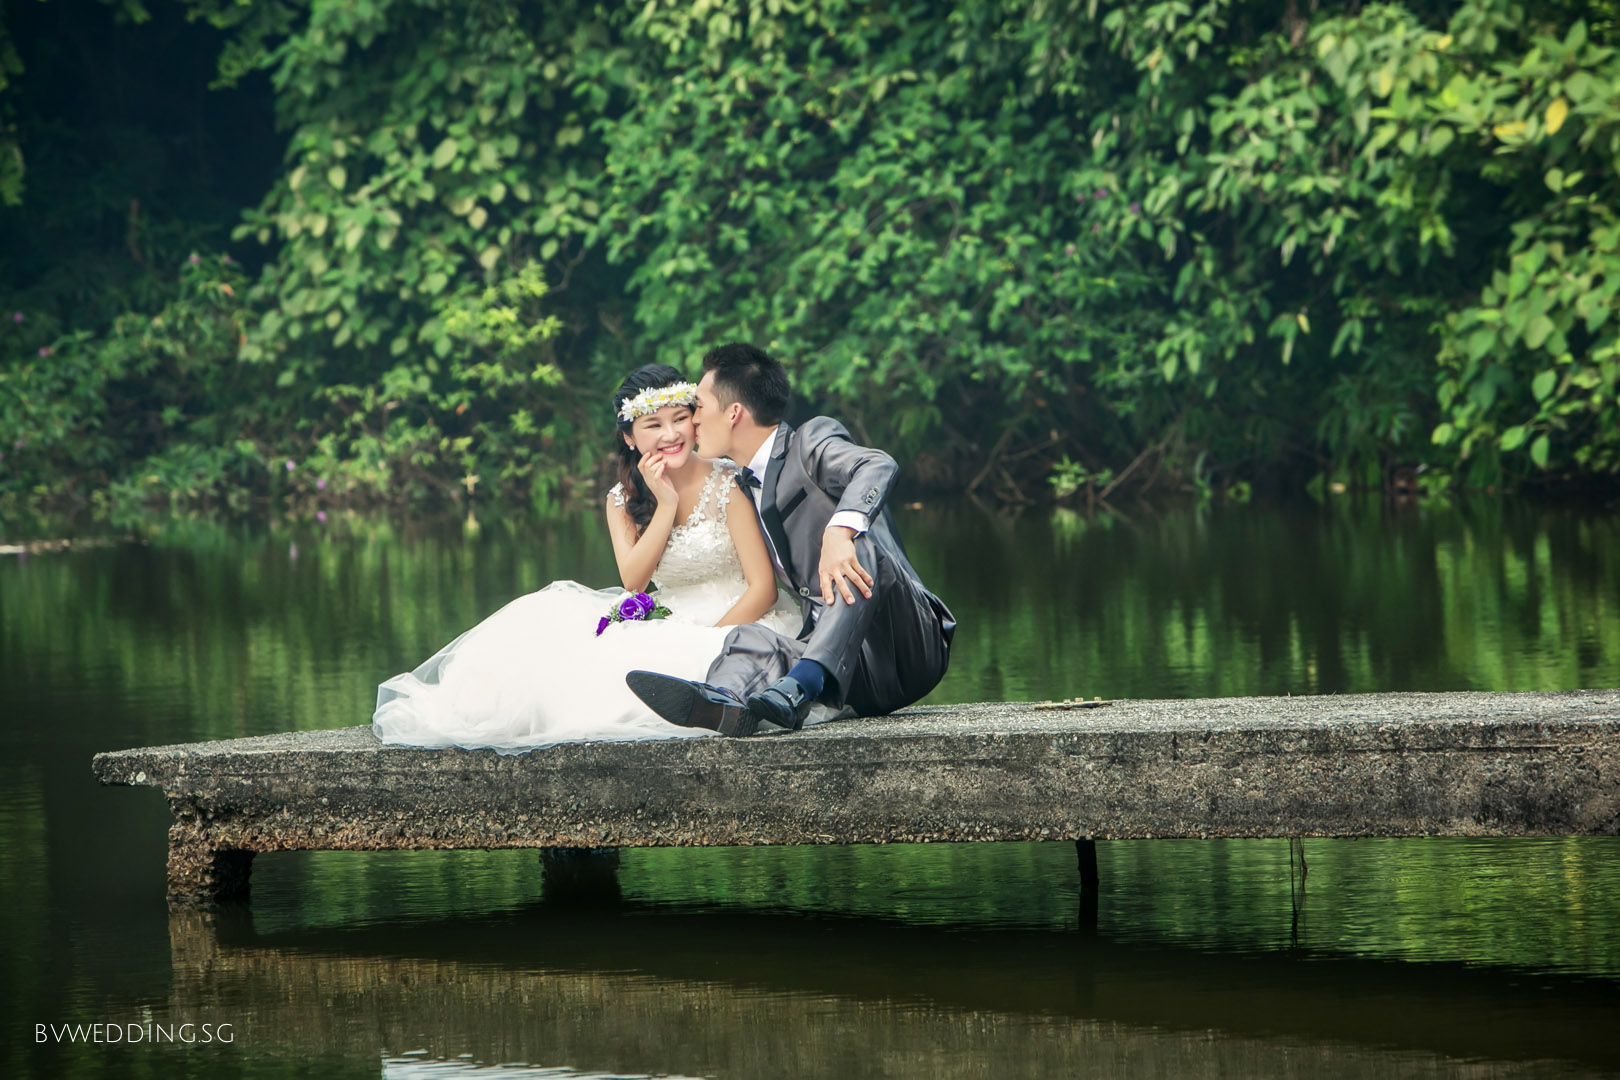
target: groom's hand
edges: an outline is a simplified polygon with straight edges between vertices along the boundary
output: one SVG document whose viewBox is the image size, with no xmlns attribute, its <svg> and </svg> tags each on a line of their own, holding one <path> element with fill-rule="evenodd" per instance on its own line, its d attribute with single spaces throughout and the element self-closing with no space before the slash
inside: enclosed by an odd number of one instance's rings
<svg viewBox="0 0 1620 1080">
<path fill-rule="evenodd" d="M 850 589 L 851 582 L 865 598 L 870 598 L 873 578 L 860 564 L 856 555 L 854 540 L 856 534 L 852 529 L 833 525 L 825 530 L 822 543 L 819 574 L 823 602 L 830 606 L 833 602 L 835 587 L 846 603 L 853 605 L 856 599 Z"/>
</svg>

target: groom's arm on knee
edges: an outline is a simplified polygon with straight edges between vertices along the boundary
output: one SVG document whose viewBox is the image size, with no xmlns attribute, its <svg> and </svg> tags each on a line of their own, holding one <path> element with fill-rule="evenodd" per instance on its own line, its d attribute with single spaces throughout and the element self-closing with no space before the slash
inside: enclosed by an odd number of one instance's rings
<svg viewBox="0 0 1620 1080">
<path fill-rule="evenodd" d="M 805 447 L 805 464 L 808 477 L 819 488 L 837 502 L 821 540 L 819 583 L 824 604 L 831 606 L 839 595 L 849 604 L 855 604 L 857 592 L 865 599 L 872 597 L 875 565 L 863 565 L 856 551 L 855 539 L 869 529 L 872 520 L 883 510 L 899 468 L 892 457 L 881 450 L 854 444 L 844 426 L 828 417 L 818 417 L 806 423 L 799 433 Z"/>
</svg>

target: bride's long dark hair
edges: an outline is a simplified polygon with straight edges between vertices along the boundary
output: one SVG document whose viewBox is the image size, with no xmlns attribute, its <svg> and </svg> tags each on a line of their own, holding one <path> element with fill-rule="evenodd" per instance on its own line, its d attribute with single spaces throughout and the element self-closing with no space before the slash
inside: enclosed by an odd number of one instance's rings
<svg viewBox="0 0 1620 1080">
<path fill-rule="evenodd" d="M 656 510 L 657 502 L 638 467 L 642 454 L 624 440 L 631 435 L 634 419 L 627 421 L 620 420 L 616 425 L 615 442 L 619 455 L 619 479 L 626 497 L 625 507 L 640 532 L 645 530 Z M 630 373 L 613 394 L 613 410 L 616 418 L 624 402 L 647 390 L 669 386 L 685 380 L 681 373 L 669 365 L 649 363 Z"/>
</svg>

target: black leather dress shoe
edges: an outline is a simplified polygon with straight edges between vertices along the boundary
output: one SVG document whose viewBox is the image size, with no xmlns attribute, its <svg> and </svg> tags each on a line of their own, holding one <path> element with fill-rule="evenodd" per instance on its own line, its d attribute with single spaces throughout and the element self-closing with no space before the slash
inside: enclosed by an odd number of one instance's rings
<svg viewBox="0 0 1620 1080">
<path fill-rule="evenodd" d="M 748 710 L 767 722 L 790 730 L 800 730 L 814 702 L 797 680 L 790 676 L 784 676 L 765 690 L 750 697 L 747 703 Z"/>
<path fill-rule="evenodd" d="M 758 717 L 727 691 L 704 683 L 653 672 L 637 670 L 627 673 L 626 683 L 633 693 L 664 720 L 682 726 L 706 728 L 728 736 L 752 735 L 758 727 Z"/>
</svg>

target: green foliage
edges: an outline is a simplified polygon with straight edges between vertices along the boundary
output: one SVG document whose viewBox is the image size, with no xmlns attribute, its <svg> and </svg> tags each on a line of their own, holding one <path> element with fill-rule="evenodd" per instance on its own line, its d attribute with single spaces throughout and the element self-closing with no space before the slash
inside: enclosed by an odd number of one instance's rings
<svg viewBox="0 0 1620 1080">
<path fill-rule="evenodd" d="M 448 358 L 403 359 L 370 385 L 336 384 L 319 390 L 331 410 L 305 465 L 312 474 L 335 478 L 329 499 L 362 490 L 379 499 L 396 490 L 412 497 L 427 488 L 472 497 L 481 483 L 504 496 L 527 495 L 543 500 L 563 479 L 563 468 L 590 461 L 591 442 L 580 439 L 569 455 L 547 455 L 560 431 L 573 436 L 595 399 L 580 402 L 555 361 L 550 342 L 561 327 L 556 316 L 545 314 L 540 303 L 549 290 L 532 263 L 498 285 L 482 288 L 466 285 L 447 298 L 440 318 L 455 348 L 446 350 Z"/>
<path fill-rule="evenodd" d="M 374 3 L 327 6 L 278 3 L 226 9 L 215 18 L 247 17 L 249 36 L 288 31 L 262 60 L 274 73 L 281 121 L 290 128 L 288 170 L 261 207 L 251 211 L 235 236 L 277 244 L 277 269 L 260 287 L 275 318 L 251 332 L 244 359 L 281 361 L 301 376 L 317 377 L 337 357 L 375 373 L 408 351 L 446 359 L 456 343 L 445 322 L 444 296 L 469 282 L 490 282 L 536 259 L 560 271 L 599 208 L 580 194 L 586 178 L 556 149 L 578 144 L 582 128 L 559 89 L 572 64 L 573 22 L 556 11 L 526 23 L 511 4 L 486 0 L 469 4 L 415 0 L 380 0 Z M 343 353 L 299 347 L 306 334 Z"/>
<path fill-rule="evenodd" d="M 125 485 L 150 485 L 172 497 L 188 498 L 217 485 L 224 470 L 241 466 L 225 451 L 211 450 L 233 434 L 239 443 L 273 423 L 274 411 L 265 407 L 264 385 L 237 370 L 243 274 L 228 258 L 191 256 L 179 274 L 175 298 L 154 315 L 128 314 L 117 319 L 107 334 L 63 330 L 47 315 L 13 312 L 0 327 L 0 426 L 10 441 L 0 484 L 0 498 L 15 503 L 21 496 L 86 498 L 129 464 L 152 458 L 172 463 L 128 480 Z"/>
<path fill-rule="evenodd" d="M 1068 499 L 1084 490 L 1089 501 L 1095 497 L 1099 488 L 1106 493 L 1109 489 L 1114 476 L 1112 470 L 1105 469 L 1093 474 L 1083 463 L 1073 461 L 1065 454 L 1053 467 L 1051 476 L 1047 479 L 1057 500 Z"/>
<path fill-rule="evenodd" d="M 1614 19 L 1472 0 L 1440 17 L 1419 6 L 1327 4 L 1309 14 L 1228 0 L 984 0 L 897 8 L 847 0 L 662 0 L 623 9 L 567 4 L 538 13 L 501 0 L 375 0 L 343 5 L 186 0 L 185 9 L 225 32 L 219 84 L 268 73 L 287 140 L 285 169 L 234 235 L 264 245 L 268 264 L 246 293 L 236 360 L 284 423 L 259 458 L 295 458 L 346 497 L 406 499 L 486 492 L 544 503 L 589 479 L 609 423 L 601 403 L 624 368 L 655 358 L 686 364 L 719 340 L 752 339 L 786 359 L 810 407 L 839 413 L 862 439 L 895 447 L 923 483 L 984 483 L 1013 498 L 1045 479 L 1060 494 L 1165 481 L 1199 493 L 1246 493 L 1255 481 L 1382 487 L 1399 467 L 1482 487 L 1547 473 L 1612 477 L 1620 467 L 1615 324 L 1617 206 Z M 204 455 L 229 472 L 219 440 Z"/>
<path fill-rule="evenodd" d="M 855 4 L 647 6 L 623 28 L 639 58 L 626 113 L 608 129 L 603 223 L 595 237 L 627 268 L 643 352 L 656 347 L 689 358 L 714 341 L 750 337 L 791 360 L 800 386 L 816 403 L 847 418 L 860 436 L 893 445 L 909 455 L 976 457 L 1057 425 L 1090 450 L 1112 451 L 1171 411 L 1161 379 L 1146 379 L 1144 342 L 1161 320 L 1140 310 L 1164 272 L 1157 266 L 1119 265 L 1109 239 L 1138 217 L 1120 198 L 1089 198 L 1097 185 L 1086 171 L 1088 106 L 1045 79 L 1024 76 L 1066 14 L 1025 4 L 975 3 L 946 9 Z M 1094 54 L 1098 92 L 1115 81 L 1111 58 Z"/>
<path fill-rule="evenodd" d="M 1488 267 L 1489 277 L 1471 301 L 1444 315 L 1440 334 L 1438 398 L 1446 419 L 1433 431 L 1434 442 L 1454 449 L 1460 460 L 1483 456 L 1508 471 L 1566 469 L 1612 474 L 1620 470 L 1620 345 L 1615 316 L 1620 285 L 1620 175 L 1620 109 L 1612 90 L 1620 76 L 1620 53 L 1590 40 L 1585 21 L 1577 21 L 1562 34 L 1527 21 L 1517 8 L 1464 13 L 1453 20 L 1449 33 L 1427 43 L 1430 61 L 1415 67 L 1412 53 L 1391 58 L 1391 75 L 1376 88 L 1390 103 L 1377 111 L 1397 139 L 1453 132 L 1475 168 L 1500 188 L 1511 217 L 1510 238 Z M 1523 51 L 1503 50 L 1500 41 L 1525 39 Z"/>
<path fill-rule="evenodd" d="M 0 9 L 0 207 L 21 205 L 26 168 L 23 150 L 7 91 L 8 86 L 24 72 L 24 66 L 10 34 L 4 11 Z M 150 17 L 140 0 L 100 0 L 106 6 L 114 9 L 119 23 L 140 23 Z"/>
<path fill-rule="evenodd" d="M 24 161 L 12 114 L 5 92 L 12 79 L 22 73 L 22 64 L 9 35 L 3 12 L 0 12 L 0 205 L 15 206 L 20 203 L 24 172 Z"/>
<path fill-rule="evenodd" d="M 568 287 L 580 288 L 581 237 L 600 211 L 588 196 L 592 155 L 565 87 L 578 49 L 590 45 L 594 30 L 581 12 L 522 13 L 506 2 L 383 1 L 330 7 L 283 1 L 253 6 L 193 4 L 192 9 L 235 34 L 221 61 L 221 78 L 228 83 L 259 66 L 272 71 L 281 122 L 290 129 L 287 172 L 234 233 L 270 246 L 276 258 L 252 295 L 265 314 L 247 329 L 241 359 L 275 368 L 277 386 L 321 404 L 306 465 L 343 480 L 333 490 L 412 498 L 487 490 L 547 502 L 569 479 L 592 472 L 594 426 L 586 414 L 606 394 L 583 375 L 590 354 L 577 343 L 559 355 L 552 344 L 564 325 L 592 326 L 598 312 L 566 307 Z M 547 280 L 563 285 L 563 315 L 540 313 Z"/>
<path fill-rule="evenodd" d="M 1523 444 L 1536 464 L 1612 473 L 1618 462 L 1610 340 L 1593 337 L 1612 311 L 1614 290 L 1601 254 L 1613 250 L 1612 50 L 1590 43 L 1580 22 L 1558 40 L 1517 5 L 1488 0 L 1465 4 L 1442 34 L 1399 5 L 1258 25 L 1249 5 L 1170 3 L 975 3 L 938 11 L 857 5 L 648 5 L 625 31 L 659 47 L 608 140 L 608 251 L 627 265 L 643 336 L 689 354 L 715 338 L 751 335 L 800 360 L 802 380 L 857 423 L 918 449 L 941 429 L 992 438 L 1012 427 L 1064 430 L 1064 445 L 1107 460 L 1161 441 L 1160 464 L 1185 474 L 1204 452 L 1219 470 L 1286 457 L 1306 434 L 1340 476 L 1377 485 L 1392 462 L 1422 460 L 1437 405 L 1472 432 L 1453 454 L 1497 430 L 1479 411 L 1456 413 L 1459 395 L 1538 403 L 1526 427 L 1505 437 L 1504 450 Z M 1467 366 L 1433 393 L 1435 360 L 1450 368 L 1467 333 L 1494 375 Z M 1513 358 L 1515 348 L 1546 353 L 1540 366 Z M 1569 328 L 1581 319 L 1584 335 L 1572 355 Z M 1520 211 L 1517 224 L 1498 213 L 1503 199 Z M 1524 259 L 1523 274 L 1495 268 Z"/>
</svg>

